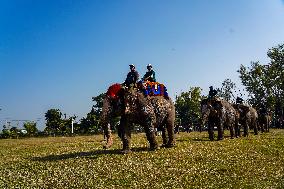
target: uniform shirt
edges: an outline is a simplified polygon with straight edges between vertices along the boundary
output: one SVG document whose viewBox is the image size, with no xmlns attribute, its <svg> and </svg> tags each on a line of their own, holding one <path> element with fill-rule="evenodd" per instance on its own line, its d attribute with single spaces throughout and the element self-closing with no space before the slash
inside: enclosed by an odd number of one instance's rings
<svg viewBox="0 0 284 189">
<path fill-rule="evenodd" d="M 143 78 L 143 80 L 147 80 L 151 82 L 156 82 L 155 73 L 153 70 L 149 70 L 151 71 L 147 71 Z"/>
<path fill-rule="evenodd" d="M 124 83 L 127 85 L 138 83 L 137 82 L 139 78 L 139 75 L 137 71 L 136 70 L 134 71 L 130 71 L 127 75 L 127 77 Z"/>
</svg>

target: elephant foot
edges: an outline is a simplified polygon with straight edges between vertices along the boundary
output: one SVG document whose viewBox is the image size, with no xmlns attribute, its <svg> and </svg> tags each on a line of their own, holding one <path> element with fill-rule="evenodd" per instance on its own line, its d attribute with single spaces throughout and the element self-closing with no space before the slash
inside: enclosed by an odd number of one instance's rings
<svg viewBox="0 0 284 189">
<path fill-rule="evenodd" d="M 107 140 L 106 144 L 103 145 L 103 149 L 109 149 L 113 144 L 113 139 L 111 138 Z"/>
<path fill-rule="evenodd" d="M 157 145 L 153 146 L 150 146 L 150 151 L 154 151 L 159 149 L 159 146 Z"/>
<path fill-rule="evenodd" d="M 209 138 L 210 141 L 214 141 L 214 138 Z"/>
<path fill-rule="evenodd" d="M 104 146 L 103 144 L 103 149 L 108 149 L 113 145 L 111 144 L 112 145 L 105 144 Z"/>
<path fill-rule="evenodd" d="M 168 148 L 175 147 L 175 144 L 171 143 L 169 144 L 164 144 L 160 147 L 163 148 Z"/>
<path fill-rule="evenodd" d="M 218 137 L 217 141 L 218 140 L 219 141 L 225 139 L 222 137 Z"/>
<path fill-rule="evenodd" d="M 163 144 L 162 143 L 161 148 L 166 148 L 167 144 Z"/>
<path fill-rule="evenodd" d="M 175 144 L 174 144 L 170 143 L 172 144 L 168 144 L 167 143 L 166 148 L 170 148 L 175 147 Z"/>
</svg>

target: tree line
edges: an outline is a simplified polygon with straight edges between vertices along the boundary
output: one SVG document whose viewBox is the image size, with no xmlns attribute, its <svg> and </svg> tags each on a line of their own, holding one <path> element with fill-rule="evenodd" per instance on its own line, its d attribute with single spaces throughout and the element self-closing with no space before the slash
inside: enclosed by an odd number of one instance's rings
<svg viewBox="0 0 284 189">
<path fill-rule="evenodd" d="M 267 50 L 267 55 L 269 59 L 268 63 L 264 64 L 257 61 L 252 61 L 249 66 L 240 65 L 238 72 L 243 86 L 247 95 L 247 103 L 256 108 L 266 107 L 268 111 L 272 113 L 275 122 L 278 126 L 282 126 L 283 119 L 284 87 L 284 44 L 279 45 Z M 176 124 L 185 127 L 192 127 L 196 129 L 200 127 L 199 122 L 201 114 L 200 107 L 200 101 L 208 96 L 201 94 L 203 90 L 199 87 L 190 87 L 188 91 L 185 91 L 175 96 L 176 118 Z M 96 134 L 101 132 L 100 115 L 102 111 L 103 99 L 106 94 L 103 93 L 93 98 L 94 104 L 88 114 L 77 122 L 73 122 L 73 132 L 77 134 Z M 67 117 L 58 109 L 50 109 L 45 114 L 46 126 L 44 130 L 44 135 L 71 135 L 72 120 L 75 120 L 76 116 Z M 217 88 L 218 96 L 228 101 L 233 103 L 238 95 L 242 96 L 241 91 L 237 92 L 237 86 L 231 79 L 227 78 L 221 83 L 221 88 Z M 38 130 L 35 122 L 28 122 L 23 124 L 26 131 L 25 136 L 34 136 L 38 135 Z M 8 129 L 4 128 L 1 134 L 1 138 L 13 137 L 13 138 L 21 136 L 18 129 L 14 127 Z M 114 131 L 119 121 L 119 118 L 111 120 Z"/>
</svg>

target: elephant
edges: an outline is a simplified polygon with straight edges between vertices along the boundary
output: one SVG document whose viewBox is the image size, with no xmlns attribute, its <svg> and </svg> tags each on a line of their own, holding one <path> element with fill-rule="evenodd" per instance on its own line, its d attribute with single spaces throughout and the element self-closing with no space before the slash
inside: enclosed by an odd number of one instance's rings
<svg viewBox="0 0 284 189">
<path fill-rule="evenodd" d="M 107 148 L 111 147 L 113 141 L 111 133 L 110 124 L 109 126 L 110 119 L 117 116 L 121 116 L 120 123 L 118 129 L 118 134 L 122 141 L 123 145 L 122 153 L 126 153 L 130 152 L 131 140 L 131 126 L 134 124 L 138 124 L 144 127 L 148 142 L 150 143 L 150 149 L 154 150 L 159 148 L 156 138 L 155 133 L 156 128 L 162 129 L 163 147 L 171 147 L 175 145 L 174 129 L 175 115 L 175 107 L 172 101 L 169 97 L 159 96 L 152 96 L 146 95 L 140 89 L 136 88 L 132 88 L 128 89 L 124 87 L 120 84 L 115 84 L 110 86 L 103 101 L 103 106 L 101 118 L 101 123 L 102 123 L 104 132 L 106 136 L 107 142 L 104 147 Z"/>
<path fill-rule="evenodd" d="M 259 130 L 261 130 L 261 132 L 269 132 L 269 128 L 271 123 L 271 115 L 268 113 L 264 114 L 260 113 L 258 118 L 258 122 Z"/>
<path fill-rule="evenodd" d="M 208 132 L 210 141 L 214 140 L 214 126 L 217 127 L 218 133 L 218 140 L 222 140 L 224 137 L 224 126 L 229 128 L 231 138 L 234 138 L 235 134 L 234 129 L 235 131 L 236 124 L 235 126 L 236 120 L 237 118 L 238 120 L 238 114 L 230 103 L 224 100 L 217 98 L 208 98 L 201 101 L 202 124 L 203 126 L 207 121 L 208 123 Z"/>
<path fill-rule="evenodd" d="M 239 119 L 237 123 L 235 124 L 239 126 L 236 128 L 236 132 L 240 137 L 240 129 L 239 125 L 240 123 L 242 127 L 243 125 L 244 131 L 244 135 L 245 137 L 249 135 L 248 134 L 249 129 L 254 129 L 254 134 L 257 135 L 258 133 L 258 126 L 257 122 L 258 118 L 258 114 L 256 110 L 254 108 L 244 104 L 235 104 L 233 105 L 235 109 L 239 114 Z"/>
</svg>

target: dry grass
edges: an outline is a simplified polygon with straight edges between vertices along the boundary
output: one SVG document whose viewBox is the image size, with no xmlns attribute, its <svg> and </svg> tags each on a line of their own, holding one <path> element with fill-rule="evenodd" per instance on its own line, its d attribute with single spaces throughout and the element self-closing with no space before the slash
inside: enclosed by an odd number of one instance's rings
<svg viewBox="0 0 284 189">
<path fill-rule="evenodd" d="M 120 154 L 121 143 L 119 139 L 115 138 L 115 145 L 109 150 L 102 150 L 102 136 L 67 137 L 0 140 L 0 188 L 284 188 L 284 130 L 271 130 L 271 132 L 256 136 L 251 135 L 247 138 L 231 139 L 227 138 L 222 141 L 210 142 L 207 138 L 207 133 L 182 133 L 177 136 L 177 147 L 169 149 L 161 149 L 153 152 L 147 150 L 147 143 L 144 134 L 133 135 L 133 152 L 126 155 Z"/>
</svg>

